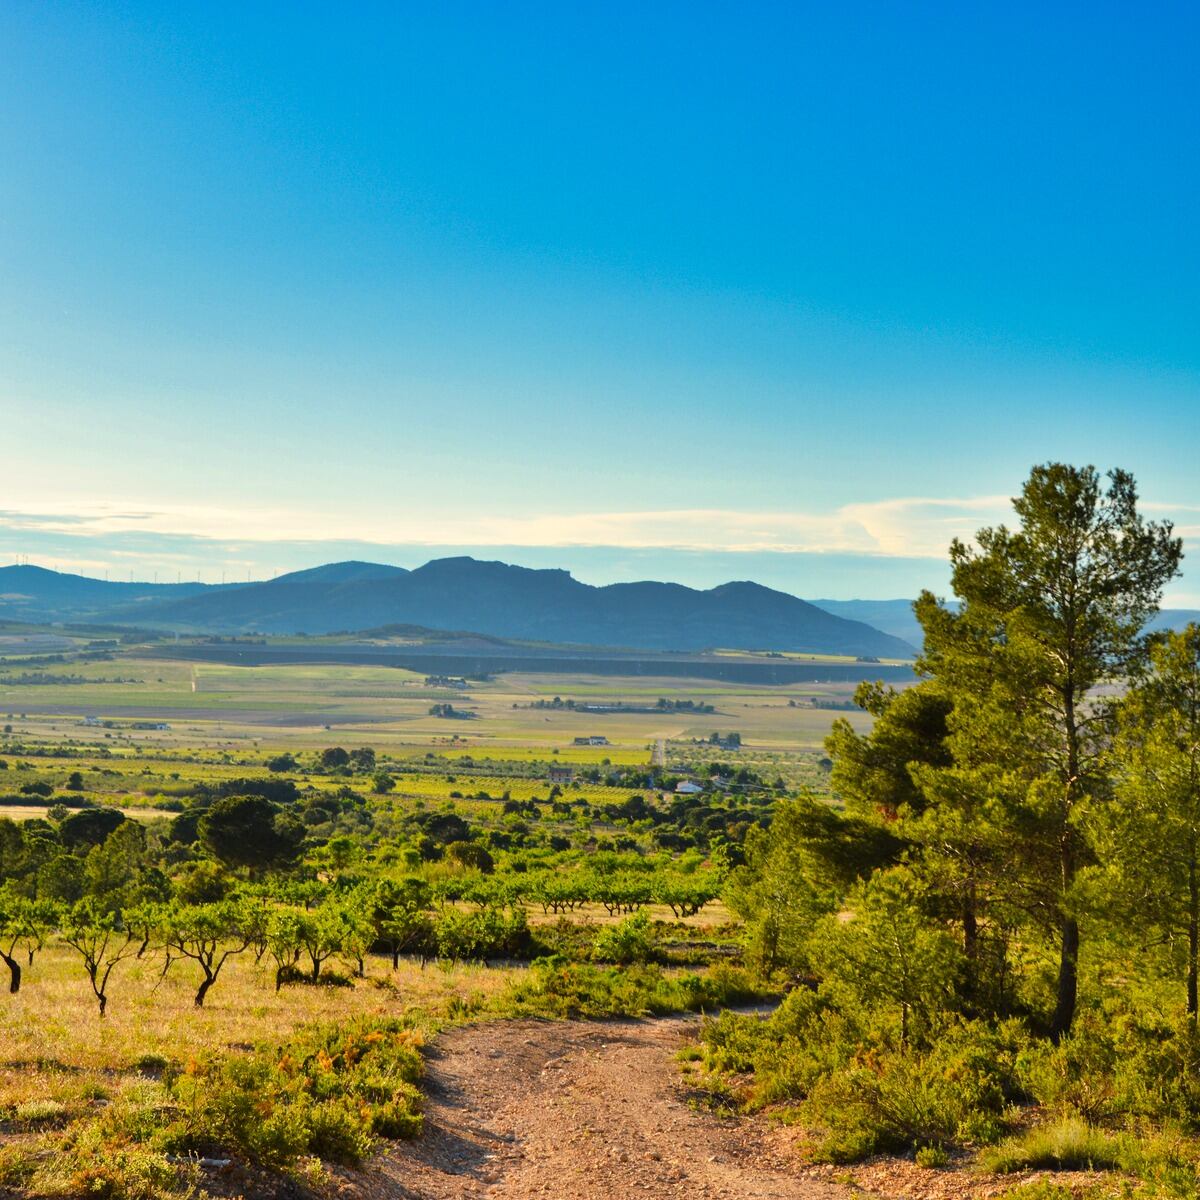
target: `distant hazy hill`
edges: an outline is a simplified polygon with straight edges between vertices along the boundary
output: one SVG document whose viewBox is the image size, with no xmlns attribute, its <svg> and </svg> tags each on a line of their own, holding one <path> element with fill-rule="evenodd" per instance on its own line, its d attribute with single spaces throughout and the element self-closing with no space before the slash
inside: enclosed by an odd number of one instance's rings
<svg viewBox="0 0 1200 1200">
<path fill-rule="evenodd" d="M 810 602 L 834 615 L 868 624 L 918 649 L 923 640 L 923 633 L 912 612 L 912 601 L 905 599 L 881 600 L 834 600 L 818 599 Z"/>
<path fill-rule="evenodd" d="M 346 583 L 393 578 L 409 574 L 406 568 L 390 565 L 351 560 L 323 565 L 290 573 L 278 578 L 272 582 L 293 584 L 314 583 Z"/>
<path fill-rule="evenodd" d="M 851 620 L 864 622 L 917 648 L 923 644 L 923 633 L 913 614 L 911 600 L 821 600 L 810 602 L 833 614 Z M 1164 609 L 1149 624 L 1150 629 L 1181 629 L 1190 622 L 1200 623 L 1200 610 Z"/>
<path fill-rule="evenodd" d="M 354 632 L 407 625 L 432 630 L 468 630 L 485 636 L 654 650 L 753 649 L 910 658 L 923 639 L 909 600 L 805 600 L 749 582 L 732 582 L 705 591 L 657 581 L 590 587 L 561 570 L 536 570 L 462 557 L 435 560 L 416 570 L 358 561 L 331 563 L 252 584 L 207 585 L 196 583 L 160 584 L 98 580 L 32 566 L 0 567 L 0 619 L 40 622 L 84 620 L 194 632 L 229 633 L 309 633 Z M 1166 609 L 1153 621 L 1152 628 L 1179 628 L 1200 618 L 1198 610 Z"/>
<path fill-rule="evenodd" d="M 66 573 L 62 573 L 31 565 L 15 565 L 0 568 L 0 620 L 56 621 L 92 617 L 99 612 L 121 605 L 133 605 L 153 600 L 173 599 L 223 589 L 197 583 L 159 584 L 107 581 Z"/>
<path fill-rule="evenodd" d="M 553 642 L 691 651 L 708 647 L 784 650 L 886 657 L 911 657 L 911 647 L 861 622 L 843 619 L 795 597 L 748 582 L 728 583 L 704 592 L 675 584 L 649 582 L 592 587 L 561 570 L 536 570 L 462 557 L 436 560 L 412 571 L 366 563 L 339 563 L 287 575 L 262 583 L 203 589 L 189 596 L 141 596 L 91 614 L 97 617 L 183 631 L 320 634 L 407 624 Z"/>
</svg>

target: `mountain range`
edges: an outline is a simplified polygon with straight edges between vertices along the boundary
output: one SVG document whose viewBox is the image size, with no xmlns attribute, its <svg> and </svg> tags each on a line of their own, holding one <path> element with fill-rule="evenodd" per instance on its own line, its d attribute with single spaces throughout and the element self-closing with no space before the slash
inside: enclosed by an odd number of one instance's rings
<svg viewBox="0 0 1200 1200">
<path fill-rule="evenodd" d="M 86 621 L 199 634 L 321 634 L 364 631 L 390 625 L 405 624 L 556 643 L 686 651 L 718 647 L 911 659 L 913 646 L 862 621 L 840 616 L 796 597 L 752 582 L 730 582 L 705 591 L 662 582 L 621 583 L 598 587 L 582 583 L 563 570 L 527 568 L 457 556 L 434 560 L 414 570 L 365 562 L 334 563 L 256 583 L 216 585 L 112 583 L 26 565 L 0 568 L 0 619 L 35 621 Z"/>
<path fill-rule="evenodd" d="M 707 590 L 651 581 L 597 587 L 580 582 L 562 569 L 533 569 L 464 557 L 436 559 L 414 570 L 368 562 L 338 562 L 286 574 L 268 581 L 222 585 L 137 583 L 101 580 L 24 565 L 0 568 L 0 619 L 39 622 L 81 621 L 194 634 L 310 634 L 349 633 L 406 625 L 544 642 L 652 650 L 693 651 L 714 648 L 766 650 L 888 658 L 912 658 L 923 639 L 909 600 L 806 600 L 751 582 L 731 582 Z M 1152 622 L 1152 628 L 1178 628 L 1200 618 L 1200 611 L 1165 608 Z"/>
</svg>

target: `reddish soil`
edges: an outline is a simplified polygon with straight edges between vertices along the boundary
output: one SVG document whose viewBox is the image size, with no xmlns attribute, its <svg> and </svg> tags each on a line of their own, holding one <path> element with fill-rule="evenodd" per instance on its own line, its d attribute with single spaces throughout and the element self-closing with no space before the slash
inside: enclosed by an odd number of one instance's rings
<svg viewBox="0 0 1200 1200">
<path fill-rule="evenodd" d="M 424 1136 L 411 1143 L 398 1145 L 363 1177 L 343 1181 L 344 1193 L 379 1200 L 470 1200 L 487 1197 L 519 1200 L 541 1196 L 566 1200 L 624 1200 L 629 1197 L 687 1197 L 691 1200 L 846 1200 L 852 1190 L 832 1180 L 802 1176 L 763 1123 L 722 1117 L 689 1104 L 685 1082 L 673 1055 L 696 1025 L 689 1018 L 664 1020 L 592 1023 L 518 1021 L 481 1023 L 453 1030 L 438 1040 L 429 1061 L 429 1098 Z"/>
</svg>

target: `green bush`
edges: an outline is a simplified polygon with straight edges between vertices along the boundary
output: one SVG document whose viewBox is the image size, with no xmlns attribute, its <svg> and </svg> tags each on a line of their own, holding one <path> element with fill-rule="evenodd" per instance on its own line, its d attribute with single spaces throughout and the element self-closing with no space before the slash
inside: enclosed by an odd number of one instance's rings
<svg viewBox="0 0 1200 1200">
<path fill-rule="evenodd" d="M 1003 1107 L 1003 1088 L 994 1070 L 968 1056 L 941 1055 L 936 1058 L 897 1052 L 868 1065 L 856 1065 L 819 1081 L 802 1109 L 807 1119 L 827 1132 L 817 1156 L 833 1162 L 853 1161 L 874 1153 L 973 1141 L 978 1134 L 995 1137 Z"/>
<path fill-rule="evenodd" d="M 50 1099 L 39 1099 L 22 1102 L 16 1105 L 12 1113 L 12 1120 L 20 1125 L 33 1127 L 59 1123 L 65 1120 L 68 1114 L 66 1106 L 60 1102 Z"/>
<path fill-rule="evenodd" d="M 83 1123 L 48 1157 L 18 1165 L 15 1157 L 12 1177 L 4 1182 L 20 1183 L 23 1189 L 36 1196 L 72 1198 L 85 1196 L 102 1200 L 158 1200 L 196 1194 L 198 1168 L 193 1164 L 174 1162 L 160 1149 L 119 1136 L 103 1122 Z"/>
<path fill-rule="evenodd" d="M 656 956 L 656 940 L 651 930 L 649 916 L 645 911 L 639 911 L 613 925 L 604 927 L 597 936 L 593 948 L 593 955 L 598 961 L 625 965 L 648 963 Z"/>
<path fill-rule="evenodd" d="M 753 1081 L 741 1091 L 748 1108 L 786 1101 L 798 1102 L 800 1118 L 825 1134 L 817 1156 L 832 1161 L 852 1161 L 872 1153 L 990 1142 L 1006 1132 L 1008 1110 L 1019 1089 L 1015 1073 L 1020 1030 L 1014 1021 L 995 1026 L 962 1020 L 948 1027 L 934 1044 L 920 1049 L 900 1040 L 894 1025 L 873 1023 L 857 1007 L 840 1005 L 825 993 L 797 988 L 769 1019 L 725 1012 L 702 1029 L 706 1068 L 719 1075 L 750 1075 Z"/>
<path fill-rule="evenodd" d="M 535 960 L 526 976 L 511 983 L 496 1004 L 502 1015 L 545 1017 L 561 1019 L 651 1015 L 685 1011 L 701 1011 L 761 999 L 766 993 L 742 970 L 719 965 L 703 975 L 666 973 L 658 966 L 637 965 L 620 969 L 578 964 L 557 956 Z"/>
<path fill-rule="evenodd" d="M 422 1073 L 421 1042 L 410 1026 L 396 1019 L 361 1019 L 335 1028 L 316 1027 L 296 1033 L 285 1045 L 189 1066 L 166 1082 L 181 1114 L 165 1129 L 165 1143 L 174 1152 L 224 1150 L 270 1166 L 283 1166 L 305 1154 L 352 1165 L 368 1155 L 376 1137 L 414 1136 L 421 1128 L 417 1085 Z"/>
<path fill-rule="evenodd" d="M 706 1068 L 716 1073 L 753 1074 L 753 1083 L 746 1093 L 747 1106 L 754 1108 L 783 1101 L 804 1099 L 819 1080 L 847 1065 L 868 1036 L 861 1024 L 832 1003 L 827 997 L 804 987 L 791 992 L 770 1016 L 724 1012 L 703 1026 Z"/>
<path fill-rule="evenodd" d="M 1076 1116 L 1092 1124 L 1141 1118 L 1157 1121 L 1169 1120 L 1193 1131 L 1200 1127 L 1200 1035 L 1185 1019 L 1169 1022 L 1146 1021 L 1131 1012 L 1091 1014 L 1077 1022 L 1074 1032 L 1057 1045 L 1040 1041 L 1031 1042 L 1018 1058 L 1017 1071 L 1022 1090 L 1032 1099 L 1058 1116 Z"/>
<path fill-rule="evenodd" d="M 1122 1139 L 1076 1117 L 1068 1117 L 1048 1125 L 1037 1126 L 984 1151 L 979 1164 L 988 1170 L 1006 1173 L 1029 1169 L 1070 1170 L 1112 1169 L 1123 1166 Z"/>
<path fill-rule="evenodd" d="M 917 1150 L 914 1157 L 917 1165 L 927 1169 L 936 1169 L 946 1166 L 949 1161 L 949 1155 L 943 1146 L 923 1146 Z"/>
</svg>

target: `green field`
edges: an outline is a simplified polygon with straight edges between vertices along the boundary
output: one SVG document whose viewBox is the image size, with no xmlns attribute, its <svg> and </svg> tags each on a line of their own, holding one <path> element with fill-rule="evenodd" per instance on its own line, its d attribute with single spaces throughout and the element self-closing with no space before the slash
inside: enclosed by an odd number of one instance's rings
<svg viewBox="0 0 1200 1200">
<path fill-rule="evenodd" d="M 400 760 L 432 752 L 451 760 L 471 756 L 517 762 L 558 761 L 580 764 L 648 762 L 654 743 L 666 738 L 674 759 L 703 754 L 698 745 L 715 733 L 739 732 L 745 754 L 774 757 L 786 778 L 791 764 L 809 765 L 822 755 L 822 744 L 834 718 L 842 715 L 861 729 L 868 723 L 864 714 L 812 707 L 812 703 L 846 703 L 854 688 L 848 684 L 809 684 L 780 687 L 716 684 L 710 681 L 505 673 L 461 691 L 426 687 L 422 675 L 395 668 L 319 665 L 245 667 L 140 657 L 136 647 L 103 661 L 70 661 L 39 669 L 71 677 L 66 683 L 10 683 L 17 670 L 0 671 L 0 712 L 12 730 L 9 741 L 36 747 L 71 745 L 81 756 L 93 751 L 109 756 L 169 759 L 184 750 L 220 751 L 243 763 L 272 748 L 302 751 L 340 740 L 369 744 L 381 755 Z M 689 700 L 714 706 L 714 713 L 590 713 L 529 707 L 557 696 L 594 704 L 653 705 L 659 700 Z M 473 716 L 468 720 L 449 720 L 429 715 L 434 703 L 449 703 Z M 604 735 L 609 746 L 574 746 L 576 736 Z M 168 721 L 169 731 L 135 729 L 136 722 Z M 106 723 L 101 727 L 83 724 L 86 717 Z"/>
</svg>

